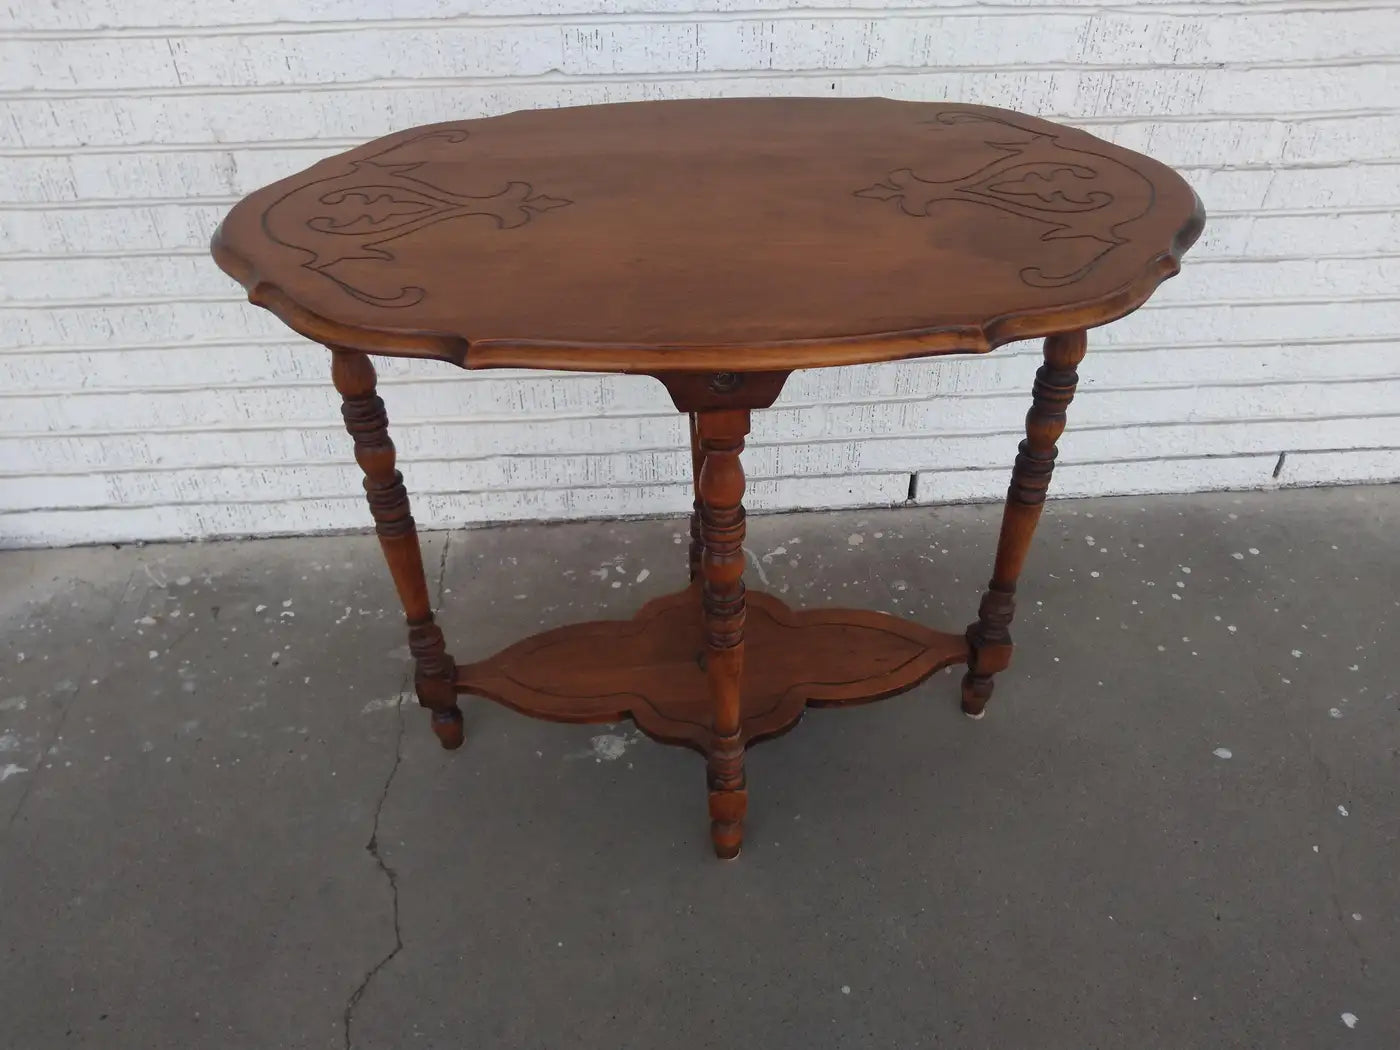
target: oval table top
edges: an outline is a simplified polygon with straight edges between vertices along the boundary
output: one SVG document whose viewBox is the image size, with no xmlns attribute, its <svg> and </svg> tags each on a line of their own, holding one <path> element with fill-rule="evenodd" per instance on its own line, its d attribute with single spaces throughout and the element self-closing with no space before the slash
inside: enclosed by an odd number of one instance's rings
<svg viewBox="0 0 1400 1050">
<path fill-rule="evenodd" d="M 213 237 L 217 263 L 291 328 L 320 342 L 374 353 L 443 358 L 470 368 L 501 366 L 610 371 L 762 371 L 988 350 L 1004 342 L 1099 325 L 1136 309 L 1173 273 L 1204 224 L 1201 202 L 1182 178 L 1163 164 L 1073 129 L 1008 111 L 965 105 L 869 99 L 776 98 L 662 101 L 531 111 L 411 129 L 370 142 L 255 192 L 236 204 Z"/>
</svg>

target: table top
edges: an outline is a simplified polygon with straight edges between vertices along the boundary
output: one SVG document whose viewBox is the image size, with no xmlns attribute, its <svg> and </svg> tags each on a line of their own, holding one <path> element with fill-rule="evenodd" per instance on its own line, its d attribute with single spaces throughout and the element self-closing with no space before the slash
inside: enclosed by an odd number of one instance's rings
<svg viewBox="0 0 1400 1050">
<path fill-rule="evenodd" d="M 1083 132 L 1007 111 L 975 106 L 868 99 L 781 98 L 663 101 L 533 111 L 416 128 L 370 142 L 253 193 L 231 209 L 211 245 L 217 263 L 293 329 L 322 342 L 378 353 L 445 358 L 467 367 L 515 366 L 606 371 L 770 370 L 987 350 L 1004 342 L 1101 324 L 1134 310 L 1173 273 L 1205 222 L 1200 201 L 1169 167 Z"/>
</svg>

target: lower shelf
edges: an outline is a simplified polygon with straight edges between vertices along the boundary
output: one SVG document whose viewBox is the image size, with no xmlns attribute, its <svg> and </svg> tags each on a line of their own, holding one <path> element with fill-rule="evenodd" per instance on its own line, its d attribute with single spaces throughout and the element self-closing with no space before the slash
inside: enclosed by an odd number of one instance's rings
<svg viewBox="0 0 1400 1050">
<path fill-rule="evenodd" d="M 661 741 L 708 751 L 711 740 L 711 710 L 708 698 L 699 584 L 646 604 L 632 620 L 587 622 L 555 629 L 518 642 L 485 660 L 457 668 L 456 691 L 483 696 L 534 717 L 574 723 L 613 722 L 630 717 L 643 732 Z M 771 594 L 748 592 L 742 694 L 744 739 L 749 743 L 784 732 L 800 719 L 806 706 L 864 703 L 905 692 L 944 666 L 968 661 L 967 643 L 962 635 L 936 631 L 885 613 L 840 609 L 794 611 Z"/>
</svg>

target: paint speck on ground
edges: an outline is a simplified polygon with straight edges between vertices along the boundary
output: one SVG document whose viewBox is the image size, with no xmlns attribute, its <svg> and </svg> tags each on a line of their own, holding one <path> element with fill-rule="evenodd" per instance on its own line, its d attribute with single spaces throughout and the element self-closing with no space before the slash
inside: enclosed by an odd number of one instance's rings
<svg viewBox="0 0 1400 1050">
<path fill-rule="evenodd" d="M 0 702 L 0 711 L 22 711 L 26 709 L 28 704 L 27 698 L 23 696 L 16 696 L 7 698 Z"/>
<path fill-rule="evenodd" d="M 1302 651 L 1297 649 L 1291 650 L 1291 655 L 1295 658 L 1299 658 L 1303 655 Z"/>
<path fill-rule="evenodd" d="M 0 783 L 15 775 L 29 772 L 30 769 L 11 763 L 0 766 Z"/>
<path fill-rule="evenodd" d="M 177 586 L 187 586 L 192 582 L 190 576 L 186 575 L 179 576 L 175 582 Z"/>
<path fill-rule="evenodd" d="M 1342 1012 L 1341 1019 L 1348 1029 L 1353 1029 L 1357 1026 L 1359 1018 L 1354 1014 L 1350 1012 Z"/>
<path fill-rule="evenodd" d="M 1236 625 L 1227 625 L 1227 630 L 1231 633 L 1237 633 L 1238 629 Z"/>
<path fill-rule="evenodd" d="M 1337 807 L 1337 811 L 1340 816 L 1345 817 L 1349 816 L 1349 811 L 1345 805 L 1340 805 L 1340 803 Z"/>
<path fill-rule="evenodd" d="M 1233 753 L 1229 748 L 1220 747 L 1213 750 L 1212 754 L 1221 759 L 1230 759 L 1233 757 Z"/>
<path fill-rule="evenodd" d="M 396 695 L 377 698 L 370 701 L 362 707 L 362 714 L 366 715 L 388 710 L 394 710 L 404 704 L 416 702 L 416 694 L 411 691 L 406 691 Z"/>
<path fill-rule="evenodd" d="M 591 738 L 590 742 L 591 752 L 596 761 L 615 761 L 623 757 L 627 749 L 632 742 L 629 738 L 616 734 L 601 734 Z"/>
<path fill-rule="evenodd" d="M 157 650 L 150 650 L 148 653 L 148 659 L 154 660 L 158 658 L 159 654 Z"/>
<path fill-rule="evenodd" d="M 268 607 L 264 604 L 259 604 L 254 607 L 254 612 L 259 614 L 265 611 Z"/>
<path fill-rule="evenodd" d="M 1098 578 L 1101 576 L 1100 572 L 1095 570 L 1090 572 L 1091 578 Z"/>
<path fill-rule="evenodd" d="M 650 574 L 650 569 L 643 568 L 638 574 L 635 579 L 635 582 L 639 584 L 645 582 L 645 580 L 649 578 Z"/>
<path fill-rule="evenodd" d="M 864 544 L 864 538 L 862 534 L 858 533 L 853 533 L 848 536 L 848 545 L 853 546 L 858 546 Z"/>
<path fill-rule="evenodd" d="M 1250 547 L 1252 548 L 1248 548 L 1248 553 L 1253 556 L 1257 556 L 1260 554 L 1260 550 L 1257 548 Z"/>
<path fill-rule="evenodd" d="M 841 993 L 847 995 L 851 995 L 851 989 L 849 985 L 843 985 L 841 988 Z"/>
</svg>

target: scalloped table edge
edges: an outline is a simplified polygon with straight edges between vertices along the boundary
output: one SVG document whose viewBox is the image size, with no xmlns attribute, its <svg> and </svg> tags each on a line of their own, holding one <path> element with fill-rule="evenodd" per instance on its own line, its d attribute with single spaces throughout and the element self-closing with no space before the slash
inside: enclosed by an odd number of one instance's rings
<svg viewBox="0 0 1400 1050">
<path fill-rule="evenodd" d="M 262 279 L 253 265 L 224 243 L 221 223 L 212 236 L 210 250 L 219 267 L 244 287 L 250 303 L 268 310 L 299 335 L 326 345 L 380 355 L 445 360 L 466 369 L 529 368 L 572 371 L 642 373 L 715 370 L 761 372 L 870 363 L 956 353 L 986 353 L 1005 343 L 1105 325 L 1141 307 L 1162 283 L 1179 272 L 1182 258 L 1203 231 L 1206 211 L 1193 190 L 1194 209 L 1168 249 L 1153 258 L 1135 280 L 1103 296 L 1050 309 L 1022 311 L 995 317 L 981 324 L 865 334 L 817 340 L 669 346 L 576 343 L 504 339 L 471 340 L 451 333 L 347 325 L 305 308 L 273 282 Z M 759 352 L 751 360 L 735 362 L 736 348 Z"/>
</svg>

